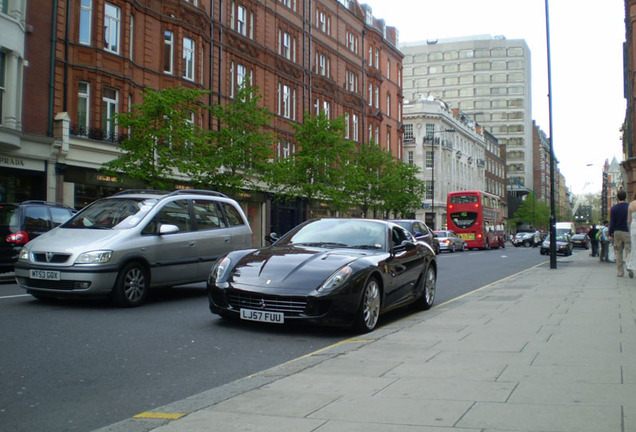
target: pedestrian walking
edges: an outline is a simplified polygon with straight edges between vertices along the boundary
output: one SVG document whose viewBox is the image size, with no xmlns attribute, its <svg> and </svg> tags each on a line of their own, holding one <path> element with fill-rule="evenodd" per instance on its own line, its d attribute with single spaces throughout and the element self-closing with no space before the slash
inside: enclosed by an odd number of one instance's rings
<svg viewBox="0 0 636 432">
<path fill-rule="evenodd" d="M 610 211 L 609 233 L 609 237 L 614 246 L 614 250 L 617 267 L 617 277 L 624 277 L 625 259 L 629 257 L 631 252 L 631 242 L 628 223 L 628 209 L 629 205 L 626 201 L 627 193 L 621 188 L 617 193 L 618 203 L 613 206 Z M 628 269 L 629 276 L 633 278 L 633 271 Z"/>
<path fill-rule="evenodd" d="M 593 223 L 588 231 L 588 236 L 590 240 L 591 247 L 591 251 L 590 256 L 595 257 L 599 256 L 599 241 L 596 235 L 600 232 L 599 231 Z"/>
<path fill-rule="evenodd" d="M 630 240 L 632 245 L 636 245 L 636 191 L 635 191 L 631 201 L 628 206 L 628 226 L 630 230 Z M 636 254 L 634 251 L 634 246 L 632 246 L 632 250 L 627 259 L 627 267 L 630 278 L 633 278 L 634 271 L 636 271 Z"/>
<path fill-rule="evenodd" d="M 609 262 L 609 246 L 610 242 L 609 231 L 609 221 L 605 220 L 601 229 L 600 228 L 600 232 L 599 239 L 600 247 L 599 262 Z"/>
</svg>

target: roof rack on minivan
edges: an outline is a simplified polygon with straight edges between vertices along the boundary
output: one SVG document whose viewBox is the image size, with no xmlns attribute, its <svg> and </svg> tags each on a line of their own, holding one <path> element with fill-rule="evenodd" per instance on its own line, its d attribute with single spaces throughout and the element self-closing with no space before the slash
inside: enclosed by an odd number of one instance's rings
<svg viewBox="0 0 636 432">
<path fill-rule="evenodd" d="M 144 189 L 131 189 L 127 190 L 124 190 L 116 193 L 111 196 L 116 196 L 126 194 L 160 194 L 168 196 L 178 195 L 183 194 L 196 194 L 228 198 L 226 195 L 217 191 L 208 190 L 192 189 L 179 189 L 172 192 L 162 190 Z"/>
<path fill-rule="evenodd" d="M 128 190 L 123 190 L 112 195 L 112 196 L 116 196 L 126 194 L 169 194 L 172 192 L 162 190 L 144 189 L 126 189 Z"/>
<path fill-rule="evenodd" d="M 176 190 L 173 192 L 169 194 L 171 195 L 188 194 L 195 194 L 215 196 L 226 198 L 227 198 L 227 195 L 217 191 L 208 190 L 192 189 L 178 189 L 180 190 Z"/>
</svg>

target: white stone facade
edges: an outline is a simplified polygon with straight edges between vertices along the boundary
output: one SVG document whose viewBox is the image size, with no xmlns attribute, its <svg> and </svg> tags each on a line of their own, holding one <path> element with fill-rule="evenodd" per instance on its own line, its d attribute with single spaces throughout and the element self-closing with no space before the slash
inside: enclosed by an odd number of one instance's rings
<svg viewBox="0 0 636 432">
<path fill-rule="evenodd" d="M 478 132 L 470 120 L 455 113 L 443 102 L 429 98 L 404 105 L 404 122 L 405 126 L 404 143 L 404 161 L 418 166 L 422 170 L 421 178 L 427 184 L 427 191 L 422 200 L 422 208 L 417 211 L 415 217 L 425 221 L 431 228 L 442 229 L 446 227 L 446 197 L 449 192 L 461 190 L 485 190 L 485 141 L 483 133 Z"/>
</svg>

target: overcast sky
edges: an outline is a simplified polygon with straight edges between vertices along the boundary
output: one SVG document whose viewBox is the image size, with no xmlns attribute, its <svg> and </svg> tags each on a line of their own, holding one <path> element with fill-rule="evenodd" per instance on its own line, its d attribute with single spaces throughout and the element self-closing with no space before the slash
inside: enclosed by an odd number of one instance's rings
<svg viewBox="0 0 636 432">
<path fill-rule="evenodd" d="M 553 147 L 561 171 L 565 177 L 567 186 L 575 193 L 587 193 L 600 191 L 602 166 L 606 159 L 622 161 L 620 129 L 624 121 L 626 105 L 623 92 L 623 44 L 625 40 L 625 15 L 624 0 L 549 0 L 550 41 L 552 78 Z M 398 28 L 400 42 L 409 42 L 450 37 L 488 34 L 493 36 L 502 35 L 509 39 L 524 39 L 531 50 L 533 120 L 549 136 L 549 114 L 545 0 L 358 0 L 371 6 L 375 17 L 384 19 L 387 25 Z"/>
</svg>

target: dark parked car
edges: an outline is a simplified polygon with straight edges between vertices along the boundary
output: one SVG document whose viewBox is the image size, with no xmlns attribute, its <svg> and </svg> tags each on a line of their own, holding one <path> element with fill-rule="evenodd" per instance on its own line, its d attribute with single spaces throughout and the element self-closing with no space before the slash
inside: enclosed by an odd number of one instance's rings
<svg viewBox="0 0 636 432">
<path fill-rule="evenodd" d="M 17 261 L 20 250 L 28 242 L 42 234 L 58 226 L 70 218 L 74 214 L 75 210 L 62 204 L 52 203 L 44 201 L 29 200 L 21 203 L 0 203 L 0 273 L 13 271 L 14 265 Z"/>
<path fill-rule="evenodd" d="M 572 235 L 571 240 L 574 248 L 575 247 L 579 247 L 587 250 L 590 246 L 590 240 L 587 234 L 583 233 L 580 233 Z"/>
<path fill-rule="evenodd" d="M 570 236 L 566 234 L 557 234 L 555 238 L 556 238 L 556 253 L 566 256 L 572 255 L 573 247 Z M 545 239 L 541 245 L 540 250 L 540 255 L 546 255 L 550 254 L 550 236 L 548 235 Z"/>
<path fill-rule="evenodd" d="M 441 231 L 434 231 L 436 237 L 440 245 L 440 250 L 443 251 L 455 252 L 456 251 L 465 251 L 465 244 L 464 240 L 457 235 L 454 231 L 450 230 L 443 230 Z"/>
<path fill-rule="evenodd" d="M 275 242 L 266 248 L 231 252 L 217 262 L 210 275 L 207 287 L 211 312 L 223 317 L 270 323 L 282 323 L 306 321 L 330 325 L 350 326 L 361 333 L 375 329 L 380 313 L 411 303 L 422 309 L 429 309 L 434 303 L 437 270 L 436 257 L 430 247 L 418 241 L 406 230 L 400 226 L 386 221 L 363 219 L 312 219 L 298 226 L 279 239 L 274 233 L 267 237 Z"/>
<path fill-rule="evenodd" d="M 420 220 L 404 219 L 399 220 L 389 220 L 389 221 L 397 224 L 408 230 L 418 240 L 423 241 L 427 243 L 432 247 L 436 254 L 440 254 L 440 245 L 438 240 L 435 236 L 433 231 L 426 224 L 426 223 Z"/>
</svg>

